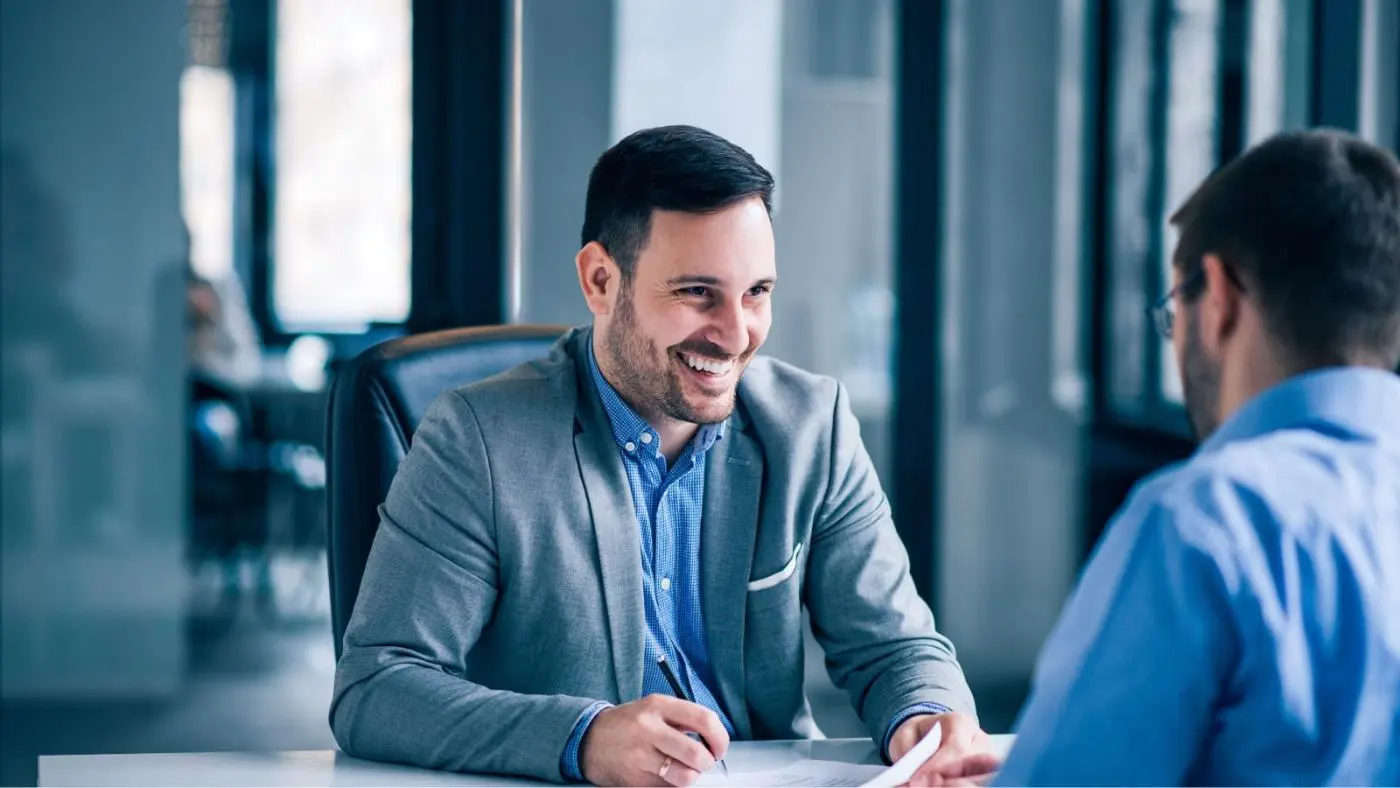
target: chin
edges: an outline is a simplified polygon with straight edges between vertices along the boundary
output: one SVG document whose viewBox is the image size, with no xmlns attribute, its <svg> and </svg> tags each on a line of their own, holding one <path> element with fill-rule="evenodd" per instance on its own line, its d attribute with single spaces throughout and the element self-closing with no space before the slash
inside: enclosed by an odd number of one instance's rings
<svg viewBox="0 0 1400 788">
<path fill-rule="evenodd" d="M 730 416 L 735 408 L 736 394 L 732 389 L 720 394 L 708 394 L 697 396 L 693 395 L 685 397 L 685 405 L 689 418 L 683 419 L 696 424 L 712 424 L 722 422 Z"/>
</svg>

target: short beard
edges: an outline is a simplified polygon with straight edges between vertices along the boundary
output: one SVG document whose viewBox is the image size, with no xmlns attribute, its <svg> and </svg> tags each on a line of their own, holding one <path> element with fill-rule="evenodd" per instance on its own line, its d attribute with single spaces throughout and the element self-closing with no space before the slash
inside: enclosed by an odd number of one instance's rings
<svg viewBox="0 0 1400 788">
<path fill-rule="evenodd" d="M 1198 322 L 1194 315 L 1182 309 L 1182 327 L 1186 332 L 1181 364 L 1181 374 L 1186 412 L 1191 427 L 1198 441 L 1203 441 L 1219 427 L 1218 417 L 1220 400 L 1220 366 L 1208 359 L 1200 338 Z"/>
<path fill-rule="evenodd" d="M 734 409 L 734 396 L 732 392 L 729 401 L 720 414 L 713 412 L 705 414 L 692 407 L 685 397 L 680 375 L 671 363 L 671 349 L 660 349 L 638 331 L 630 283 L 623 283 L 613 320 L 603 341 L 616 380 L 611 381 L 619 394 L 644 418 L 660 415 L 682 423 L 703 424 L 717 423 L 726 420 Z M 745 358 L 735 363 L 745 363 Z"/>
</svg>

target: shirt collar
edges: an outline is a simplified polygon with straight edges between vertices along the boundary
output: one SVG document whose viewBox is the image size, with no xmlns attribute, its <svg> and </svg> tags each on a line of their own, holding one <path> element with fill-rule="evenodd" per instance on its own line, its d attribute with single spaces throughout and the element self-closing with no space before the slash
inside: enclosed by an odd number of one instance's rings
<svg viewBox="0 0 1400 788">
<path fill-rule="evenodd" d="M 1278 430 L 1304 427 L 1323 428 L 1368 438 L 1400 441 L 1400 375 L 1376 369 L 1359 367 L 1341 367 L 1312 371 L 1289 379 L 1265 391 L 1241 407 L 1202 444 L 1201 453 L 1215 451 L 1232 442 L 1245 440 Z"/>
<path fill-rule="evenodd" d="M 589 372 L 608 417 L 615 441 L 622 448 L 632 452 L 645 444 L 654 447 L 656 454 L 660 453 L 660 438 L 658 433 L 624 401 L 602 374 L 596 361 L 591 338 L 586 343 Z M 692 441 L 693 456 L 701 458 L 723 435 L 727 420 L 715 424 L 701 425 Z"/>
</svg>

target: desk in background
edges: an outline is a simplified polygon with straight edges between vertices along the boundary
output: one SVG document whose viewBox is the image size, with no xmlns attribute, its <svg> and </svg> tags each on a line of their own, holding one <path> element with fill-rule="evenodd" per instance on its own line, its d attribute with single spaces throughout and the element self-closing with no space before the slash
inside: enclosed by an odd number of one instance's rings
<svg viewBox="0 0 1400 788">
<path fill-rule="evenodd" d="M 39 758 L 39 786 L 236 786 L 441 786 L 538 785 L 542 783 L 514 778 L 458 774 L 358 760 L 336 751 L 310 751 L 306 752 L 269 752 L 43 756 Z M 735 742 L 726 757 L 732 778 L 741 783 L 741 773 L 782 767 L 800 760 L 817 760 L 876 764 L 880 762 L 870 739 L 831 739 L 810 741 Z M 1004 755 L 1013 741 L 1012 735 L 992 736 L 996 746 Z"/>
</svg>

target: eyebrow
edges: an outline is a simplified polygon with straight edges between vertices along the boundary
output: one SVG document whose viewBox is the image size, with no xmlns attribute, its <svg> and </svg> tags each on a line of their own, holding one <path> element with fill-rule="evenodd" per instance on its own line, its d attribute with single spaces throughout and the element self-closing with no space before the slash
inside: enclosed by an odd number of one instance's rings
<svg viewBox="0 0 1400 788">
<path fill-rule="evenodd" d="M 677 288 L 699 284 L 718 287 L 724 284 L 722 280 L 716 277 L 701 275 L 684 275 L 668 279 L 665 284 L 667 288 Z M 749 286 L 771 285 L 776 282 L 776 277 L 762 277 Z"/>
</svg>

